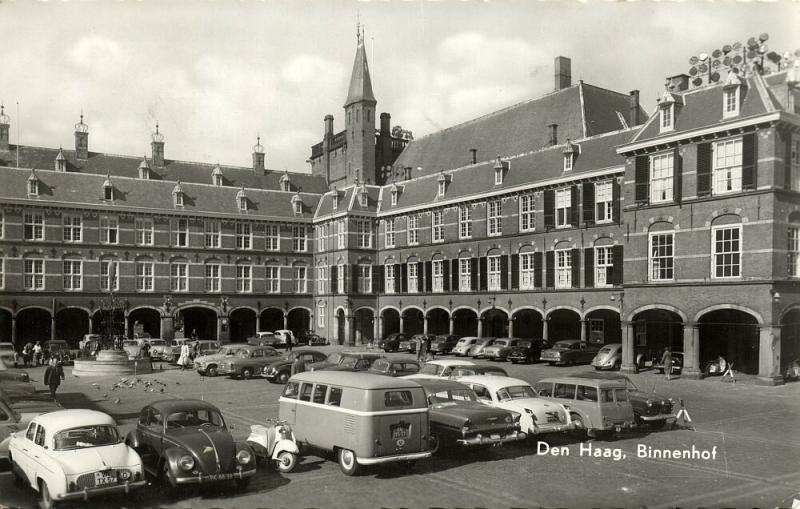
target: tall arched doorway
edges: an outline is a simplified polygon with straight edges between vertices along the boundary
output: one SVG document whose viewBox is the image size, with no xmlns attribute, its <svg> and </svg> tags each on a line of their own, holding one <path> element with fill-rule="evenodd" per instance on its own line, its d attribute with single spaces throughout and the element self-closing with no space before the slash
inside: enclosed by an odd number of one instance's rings
<svg viewBox="0 0 800 509">
<path fill-rule="evenodd" d="M 587 342 L 591 344 L 600 345 L 611 343 L 621 343 L 621 326 L 618 312 L 610 309 L 596 309 L 586 314 Z"/>
<path fill-rule="evenodd" d="M 471 309 L 463 308 L 453 312 L 454 322 L 454 334 L 461 336 L 477 336 L 478 332 L 477 327 L 478 320 L 477 313 Z"/>
<path fill-rule="evenodd" d="M 446 310 L 439 308 L 433 308 L 427 311 L 428 321 L 428 334 L 449 334 L 450 323 L 449 314 Z"/>
<path fill-rule="evenodd" d="M 182 308 L 178 313 L 178 324 L 180 324 L 183 337 L 190 338 L 196 334 L 198 339 L 209 340 L 217 340 L 217 313 L 213 310 L 209 308 L 197 306 Z M 179 327 L 176 326 L 176 332 Z"/>
<path fill-rule="evenodd" d="M 576 311 L 569 309 L 557 309 L 548 314 L 548 339 L 550 342 L 569 339 L 581 339 L 581 331 L 580 316 Z"/>
<path fill-rule="evenodd" d="M 237 308 L 230 313 L 229 317 L 230 329 L 230 333 L 229 337 L 231 342 L 246 342 L 248 337 L 255 336 L 256 330 L 256 312 L 248 308 Z"/>
<path fill-rule="evenodd" d="M 295 308 L 289 311 L 287 321 L 287 328 L 295 333 L 295 335 L 309 331 L 311 328 L 310 312 L 306 309 L 302 308 Z"/>
<path fill-rule="evenodd" d="M 10 311 L 4 309 L 0 309 L 0 342 L 13 342 L 15 338 L 12 338 L 12 315 Z"/>
<path fill-rule="evenodd" d="M 16 321 L 17 333 L 16 346 L 23 346 L 29 342 L 34 343 L 38 341 L 44 342 L 50 340 L 51 336 L 51 315 L 49 311 L 41 308 L 27 308 L 18 312 Z"/>
<path fill-rule="evenodd" d="M 91 333 L 95 334 L 99 334 L 103 336 L 108 336 L 110 331 L 110 336 L 120 336 L 124 334 L 125 326 L 125 318 L 124 311 L 120 308 L 114 309 L 113 316 L 111 310 L 98 309 L 94 312 L 92 322 L 92 328 Z"/>
<path fill-rule="evenodd" d="M 404 311 L 402 316 L 403 320 L 403 329 L 406 334 L 422 334 L 424 331 L 423 312 L 421 310 L 414 308 L 409 308 Z"/>
<path fill-rule="evenodd" d="M 698 321 L 700 364 L 701 369 L 709 361 L 714 360 L 721 356 L 729 363 L 733 363 L 734 370 L 749 374 L 758 374 L 759 364 L 759 330 L 756 318 L 747 312 L 735 309 L 721 309 L 704 314 Z"/>
<path fill-rule="evenodd" d="M 139 334 L 148 334 L 153 338 L 160 338 L 161 317 L 158 311 L 151 308 L 139 308 L 130 312 L 128 316 L 129 326 L 129 334 L 133 337 Z"/>
<path fill-rule="evenodd" d="M 483 329 L 482 333 L 483 337 L 508 337 L 508 316 L 505 311 L 498 309 L 490 309 L 483 314 Z"/>
<path fill-rule="evenodd" d="M 784 314 L 781 320 L 781 350 L 780 354 L 781 362 L 781 373 L 785 373 L 791 363 L 800 357 L 800 308 L 795 308 Z"/>
<path fill-rule="evenodd" d="M 267 331 L 271 332 L 276 330 L 283 329 L 284 323 L 284 314 L 283 310 L 276 308 L 266 308 L 261 313 L 260 322 L 259 326 L 261 331 Z"/>
<path fill-rule="evenodd" d="M 400 331 L 400 321 L 399 312 L 392 308 L 383 309 L 382 320 L 382 339 L 392 333 L 396 333 Z"/>
<path fill-rule="evenodd" d="M 680 315 L 670 310 L 662 309 L 649 309 L 637 313 L 633 318 L 634 344 L 635 349 L 651 355 L 660 355 L 668 345 L 674 351 L 683 351 L 683 321 Z"/>
<path fill-rule="evenodd" d="M 371 342 L 374 338 L 374 314 L 372 310 L 367 308 L 362 308 L 354 311 L 354 320 L 355 340 L 356 344 L 362 344 Z"/>
<path fill-rule="evenodd" d="M 65 308 L 60 310 L 56 314 L 56 339 L 66 340 L 71 348 L 77 348 L 78 342 L 83 338 L 84 334 L 89 333 L 89 315 L 85 310 L 78 308 Z"/>
<path fill-rule="evenodd" d="M 513 336 L 517 338 L 534 339 L 542 338 L 543 327 L 543 323 L 541 315 L 538 311 L 531 309 L 520 309 L 513 313 L 512 317 L 513 327 Z"/>
</svg>

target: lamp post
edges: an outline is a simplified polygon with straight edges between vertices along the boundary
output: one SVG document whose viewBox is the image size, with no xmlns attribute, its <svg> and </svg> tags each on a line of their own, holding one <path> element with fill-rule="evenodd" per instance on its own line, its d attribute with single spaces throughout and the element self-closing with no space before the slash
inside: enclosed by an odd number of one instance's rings
<svg viewBox="0 0 800 509">
<path fill-rule="evenodd" d="M 612 293 L 609 298 L 610 301 L 618 303 L 620 322 L 620 329 L 622 349 L 622 358 L 621 371 L 632 372 L 638 372 L 638 367 L 635 361 L 635 356 L 634 333 L 632 325 L 624 317 L 624 291 L 617 293 Z"/>
</svg>

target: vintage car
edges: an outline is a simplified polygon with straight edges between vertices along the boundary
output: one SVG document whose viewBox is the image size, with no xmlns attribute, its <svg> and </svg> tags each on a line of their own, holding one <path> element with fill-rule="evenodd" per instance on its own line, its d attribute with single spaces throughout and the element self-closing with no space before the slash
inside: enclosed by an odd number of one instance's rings
<svg viewBox="0 0 800 509">
<path fill-rule="evenodd" d="M 367 371 L 370 373 L 391 376 L 402 376 L 417 373 L 420 369 L 420 363 L 416 360 L 389 358 L 379 358 L 374 361 Z"/>
<path fill-rule="evenodd" d="M 327 354 L 316 350 L 304 349 L 292 351 L 286 358 L 284 358 L 273 362 L 262 369 L 261 376 L 273 383 L 285 384 L 291 375 L 291 367 L 295 360 L 300 357 L 306 366 L 323 361 L 327 358 Z"/>
<path fill-rule="evenodd" d="M 51 508 L 59 502 L 69 500 L 86 500 L 90 497 L 127 492 L 145 485 L 142 461 L 139 455 L 122 440 L 114 420 L 107 414 L 91 410 L 60 410 L 35 417 L 24 430 L 16 432 L 10 440 L 8 452 L 15 484 L 30 487 L 39 492 L 41 499 L 40 507 Z"/>
<path fill-rule="evenodd" d="M 468 356 L 471 349 L 480 338 L 471 336 L 460 338 L 456 346 L 452 349 L 451 353 L 457 356 Z"/>
<path fill-rule="evenodd" d="M 330 354 L 323 360 L 312 363 L 305 366 L 306 371 L 313 371 L 331 368 L 331 367 L 341 365 L 346 359 L 350 359 L 346 361 L 348 365 L 354 364 L 356 360 L 362 359 L 366 359 L 368 363 L 365 369 L 367 369 L 375 359 L 383 357 L 383 355 L 378 353 L 352 352 L 350 351 L 344 351 L 340 352 L 334 352 Z"/>
<path fill-rule="evenodd" d="M 485 365 L 470 365 L 468 366 L 463 365 L 459 366 L 454 366 L 449 376 L 452 379 L 457 379 L 466 376 L 480 375 L 495 376 L 508 376 L 506 370 L 497 366 Z"/>
<path fill-rule="evenodd" d="M 431 433 L 436 438 L 438 447 L 493 445 L 526 439 L 526 434 L 520 431 L 520 413 L 492 407 L 481 402 L 473 390 L 467 386 L 456 381 L 440 379 L 421 379 L 417 381 L 425 391 L 429 403 Z"/>
<path fill-rule="evenodd" d="M 448 378 L 454 369 L 461 367 L 469 367 L 474 366 L 473 362 L 467 360 L 447 359 L 439 359 L 426 362 L 422 365 L 420 371 L 415 374 L 407 375 L 403 378 L 416 379 L 437 379 Z"/>
<path fill-rule="evenodd" d="M 343 353 L 338 364 L 319 368 L 312 368 L 312 370 L 319 369 L 330 371 L 350 371 L 354 372 L 359 371 L 367 371 L 376 360 L 384 357 L 383 354 L 358 352 L 359 353 Z"/>
<path fill-rule="evenodd" d="M 521 414 L 520 424 L 522 431 L 531 436 L 574 429 L 576 425 L 570 412 L 563 404 L 541 398 L 531 385 L 523 380 L 507 377 L 478 375 L 459 378 L 459 382 L 468 386 L 474 390 L 480 400 L 488 404 Z"/>
<path fill-rule="evenodd" d="M 0 357 L 0 384 L 7 383 L 26 383 L 30 382 L 30 377 L 27 371 L 10 368 L 14 364 L 9 364 Z"/>
<path fill-rule="evenodd" d="M 297 344 L 296 338 L 291 330 L 284 329 L 274 330 L 273 334 L 276 340 L 275 347 L 281 346 L 286 347 L 290 340 L 293 345 Z"/>
<path fill-rule="evenodd" d="M 590 363 L 599 350 L 596 346 L 590 345 L 585 342 L 578 340 L 561 340 L 554 343 L 552 347 L 544 350 L 541 353 L 540 359 L 547 362 L 551 365 L 571 365 L 585 363 Z"/>
<path fill-rule="evenodd" d="M 482 355 L 488 360 L 501 360 L 505 361 L 510 353 L 511 349 L 517 345 L 521 341 L 517 338 L 498 338 L 491 344 L 483 348 Z"/>
<path fill-rule="evenodd" d="M 611 343 L 601 347 L 590 363 L 596 370 L 619 370 L 622 362 L 622 345 L 619 343 Z"/>
<path fill-rule="evenodd" d="M 298 334 L 296 338 L 297 343 L 309 346 L 323 346 L 328 344 L 327 339 L 309 331 L 305 331 Z"/>
<path fill-rule="evenodd" d="M 615 432 L 635 425 L 634 412 L 628 396 L 628 388 L 623 380 L 615 379 L 592 379 L 577 377 L 557 377 L 543 379 L 535 383 L 535 388 L 543 398 L 566 405 L 570 410 L 576 429 L 585 429 L 590 437 L 609 438 Z"/>
<path fill-rule="evenodd" d="M 164 348 L 161 359 L 172 364 L 177 364 L 181 353 L 181 348 L 183 344 L 188 344 L 192 352 L 194 352 L 194 346 L 196 343 L 198 347 L 197 352 L 198 356 L 212 353 L 218 351 L 220 347 L 220 343 L 214 340 L 195 340 L 184 338 L 176 339 L 173 345 Z"/>
<path fill-rule="evenodd" d="M 625 383 L 628 393 L 628 399 L 632 406 L 635 419 L 637 425 L 646 424 L 653 428 L 662 428 L 670 420 L 676 418 L 673 414 L 674 406 L 674 400 L 656 393 L 642 391 L 628 376 L 618 373 L 585 372 L 572 375 L 573 377 L 603 380 L 617 380 Z"/>
<path fill-rule="evenodd" d="M 155 401 L 140 411 L 137 427 L 127 435 L 126 442 L 138 452 L 147 472 L 161 479 L 173 487 L 189 484 L 203 484 L 234 480 L 239 488 L 245 489 L 256 472 L 256 459 L 250 447 L 245 442 L 235 442 L 218 408 L 206 401 L 187 399 Z"/>
<path fill-rule="evenodd" d="M 51 340 L 46 343 L 45 347 L 47 348 L 49 358 L 56 358 L 64 365 L 73 365 L 74 357 L 67 342 L 63 340 Z"/>
<path fill-rule="evenodd" d="M 484 357 L 484 352 L 485 348 L 493 344 L 496 340 L 496 338 L 490 337 L 484 337 L 480 338 L 475 342 L 470 350 L 468 355 L 475 359 Z"/>
<path fill-rule="evenodd" d="M 171 344 L 166 340 L 158 338 L 152 338 L 146 340 L 146 341 L 150 348 L 149 353 L 151 358 L 155 358 L 158 359 L 162 358 L 164 352 Z"/>
<path fill-rule="evenodd" d="M 255 335 L 247 338 L 247 344 L 255 346 L 273 346 L 277 344 L 277 340 L 272 332 L 262 331 L 255 334 Z"/>
<path fill-rule="evenodd" d="M 48 411 L 53 411 L 62 410 L 62 408 L 57 402 L 38 402 L 40 407 L 37 411 L 20 411 L 15 408 L 9 398 L 0 394 L 0 459 L 7 459 L 8 455 L 8 448 L 12 435 L 21 430 L 26 429 L 29 422 L 34 418 Z"/>
<path fill-rule="evenodd" d="M 391 333 L 385 338 L 377 343 L 377 347 L 382 349 L 386 352 L 395 352 L 399 351 L 399 347 L 401 342 L 407 340 L 409 337 L 409 335 L 402 333 Z"/>
<path fill-rule="evenodd" d="M 521 363 L 532 363 L 540 360 L 541 351 L 549 347 L 549 343 L 543 339 L 520 339 L 516 346 L 512 347 L 507 357 L 507 358 L 512 364 Z"/>
<path fill-rule="evenodd" d="M 249 349 L 247 344 L 229 344 L 223 346 L 215 352 L 195 357 L 194 362 L 194 369 L 200 374 L 206 376 L 213 377 L 218 375 L 218 368 L 220 363 L 228 357 L 236 355 L 240 351 Z"/>
<path fill-rule="evenodd" d="M 447 354 L 451 352 L 461 338 L 461 336 L 453 335 L 436 335 L 431 343 L 431 352 L 435 354 Z"/>
<path fill-rule="evenodd" d="M 123 350 L 127 353 L 129 360 L 138 359 L 141 355 L 141 349 L 144 344 L 144 340 L 138 339 L 128 339 L 123 341 L 122 346 Z"/>
<path fill-rule="evenodd" d="M 672 363 L 671 374 L 681 374 L 684 358 L 683 352 L 679 352 L 673 351 L 671 355 L 672 355 Z M 665 369 L 662 360 L 663 352 L 656 355 L 653 361 L 652 366 L 653 369 L 657 370 L 658 373 L 664 374 Z"/>
<path fill-rule="evenodd" d="M 55 410 L 61 408 L 58 403 L 53 401 L 48 392 L 38 392 L 29 390 L 33 383 L 17 383 L 15 384 L 6 384 L 0 385 L 0 399 L 16 411 L 22 414 L 38 414 Z"/>
<path fill-rule="evenodd" d="M 16 366 L 17 362 L 16 361 L 15 349 L 13 343 L 9 342 L 0 342 L 0 360 L 6 363 L 7 366 Z"/>
<path fill-rule="evenodd" d="M 249 379 L 262 372 L 263 368 L 279 359 L 280 355 L 274 347 L 246 345 L 244 349 L 238 350 L 233 356 L 227 356 L 219 364 L 217 369 L 218 375 L 227 375 L 234 378 Z"/>
</svg>

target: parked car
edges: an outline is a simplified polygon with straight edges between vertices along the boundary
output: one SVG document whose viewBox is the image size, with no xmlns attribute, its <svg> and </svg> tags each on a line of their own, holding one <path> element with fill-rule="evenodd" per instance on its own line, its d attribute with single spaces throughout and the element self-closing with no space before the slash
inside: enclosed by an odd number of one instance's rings
<svg viewBox="0 0 800 509">
<path fill-rule="evenodd" d="M 238 350 L 233 356 L 228 356 L 219 363 L 217 370 L 218 374 L 230 376 L 234 378 L 249 379 L 262 372 L 263 368 L 280 358 L 280 354 L 275 348 L 262 346 L 256 347 L 247 344 L 244 349 Z"/>
<path fill-rule="evenodd" d="M 314 369 L 344 371 L 367 371 L 375 360 L 383 357 L 383 355 L 378 353 L 367 353 L 359 352 L 357 353 L 343 353 L 338 364 Z"/>
<path fill-rule="evenodd" d="M 551 348 L 546 349 L 541 352 L 541 360 L 547 362 L 551 365 L 571 365 L 583 363 L 590 363 L 599 350 L 596 346 L 590 345 L 585 342 L 578 340 L 560 340 L 553 344 Z"/>
<path fill-rule="evenodd" d="M 38 416 L 32 420 L 24 431 L 16 432 L 9 442 L 9 458 L 11 462 L 12 474 L 17 485 L 26 485 L 40 493 L 41 501 L 40 507 L 51 508 L 61 501 L 84 500 L 96 496 L 129 492 L 145 485 L 144 473 L 140 456 L 122 441 L 115 422 L 111 417 L 104 413 L 92 410 L 60 410 Z"/>
<path fill-rule="evenodd" d="M 91 342 L 98 342 L 102 340 L 102 335 L 98 334 L 85 334 L 79 342 L 78 346 L 79 350 L 83 351 L 87 351 L 87 344 Z"/>
<path fill-rule="evenodd" d="M 433 338 L 433 336 L 429 336 L 424 334 L 416 334 L 411 337 L 407 339 L 400 341 L 398 351 L 403 351 L 411 353 L 415 353 L 419 350 L 421 343 L 425 341 L 429 337 Z"/>
<path fill-rule="evenodd" d="M 544 379 L 536 382 L 535 387 L 541 396 L 553 402 L 559 402 L 569 407 L 573 421 L 578 429 L 586 429 L 590 436 L 603 437 L 609 437 L 616 431 L 632 427 L 635 423 L 633 408 L 628 397 L 628 389 L 625 382 L 620 380 L 604 380 L 575 377 L 557 377 Z"/>
<path fill-rule="evenodd" d="M 671 374 L 680 374 L 682 371 L 684 356 L 683 352 L 672 351 L 672 365 Z M 663 364 L 661 361 L 663 353 L 657 354 L 654 358 L 652 365 L 652 367 L 658 371 L 659 373 L 664 374 L 665 369 Z"/>
<path fill-rule="evenodd" d="M 247 338 L 247 343 L 254 346 L 275 346 L 278 340 L 277 340 L 272 332 L 261 331 L 256 333 L 256 335 Z"/>
<path fill-rule="evenodd" d="M 403 378 L 416 379 L 446 379 L 451 375 L 454 369 L 461 367 L 469 367 L 474 366 L 473 362 L 467 360 L 451 359 L 436 359 L 424 363 L 421 367 L 419 372 L 415 374 L 407 375 Z"/>
<path fill-rule="evenodd" d="M 512 348 L 518 344 L 520 340 L 517 338 L 498 338 L 491 344 L 483 348 L 483 355 L 486 359 L 491 360 L 505 361 L 510 353 Z"/>
<path fill-rule="evenodd" d="M 141 352 L 141 348 L 144 344 L 143 340 L 135 339 L 129 339 L 123 341 L 122 346 L 123 350 L 127 353 L 129 359 L 131 360 L 140 358 Z"/>
<path fill-rule="evenodd" d="M 326 353 L 315 350 L 305 349 L 300 349 L 292 352 L 285 358 L 273 362 L 262 369 L 261 376 L 273 383 L 285 384 L 291 375 L 291 366 L 299 356 L 307 366 L 313 363 L 324 361 L 327 357 Z"/>
<path fill-rule="evenodd" d="M 158 401 L 144 407 L 140 412 L 136 428 L 127 435 L 126 442 L 138 452 L 148 473 L 161 479 L 172 487 L 189 484 L 210 484 L 222 481 L 234 480 L 240 489 L 245 489 L 256 472 L 256 460 L 252 450 L 245 442 L 235 442 L 218 408 L 207 401 L 180 399 Z"/>
<path fill-rule="evenodd" d="M 61 409 L 57 402 L 54 402 L 48 393 L 40 393 L 30 390 L 31 384 L 22 384 L 23 388 L 11 386 L 6 384 L 0 385 L 0 400 L 2 400 L 9 406 L 21 414 L 39 414 L 52 411 L 56 409 Z"/>
<path fill-rule="evenodd" d="M 549 347 L 549 343 L 543 339 L 520 339 L 516 346 L 512 347 L 507 357 L 507 358 L 512 364 L 521 363 L 532 363 L 540 360 L 541 351 Z"/>
<path fill-rule="evenodd" d="M 21 369 L 17 369 L 8 367 L 12 365 L 6 363 L 4 359 L 0 358 L 0 384 L 5 383 L 30 383 L 30 377 L 28 372 Z"/>
<path fill-rule="evenodd" d="M 52 401 L 47 403 L 41 401 L 41 411 L 19 411 L 13 407 L 13 405 L 9 398 L 0 396 L 0 459 L 8 459 L 8 452 L 9 444 L 13 434 L 21 430 L 24 430 L 32 419 L 48 411 L 55 411 L 63 409 L 60 405 Z"/>
<path fill-rule="evenodd" d="M 430 423 L 431 433 L 436 439 L 439 447 L 494 445 L 526 439 L 526 434 L 520 431 L 520 413 L 489 406 L 480 402 L 474 391 L 467 386 L 458 382 L 446 380 L 422 379 L 417 381 L 425 391 L 430 411 Z"/>
<path fill-rule="evenodd" d="M 228 357 L 236 355 L 239 351 L 246 350 L 250 346 L 245 344 L 229 344 L 222 347 L 215 352 L 195 357 L 194 362 L 194 369 L 200 374 L 206 376 L 213 377 L 218 375 L 218 368 L 220 363 Z"/>
<path fill-rule="evenodd" d="M 632 406 L 635 419 L 637 425 L 646 424 L 653 428 L 662 428 L 670 420 L 676 418 L 673 414 L 674 406 L 673 398 L 666 397 L 653 392 L 642 391 L 628 376 L 618 373 L 583 372 L 573 375 L 573 377 L 603 380 L 617 380 L 625 383 L 628 393 L 628 399 Z"/>
<path fill-rule="evenodd" d="M 452 353 L 457 356 L 468 356 L 471 349 L 480 338 L 471 336 L 467 336 L 460 339 L 454 348 L 453 347 Z"/>
<path fill-rule="evenodd" d="M 414 461 L 430 457 L 434 447 L 429 428 L 429 412 L 423 388 L 413 380 L 362 373 L 316 371 L 295 374 L 287 383 L 279 400 L 279 419 L 289 423 L 297 441 L 314 448 L 336 454 L 341 471 L 346 475 L 356 475 L 361 467 L 392 462 L 403 462 L 410 467 Z"/>
<path fill-rule="evenodd" d="M 441 355 L 450 353 L 457 344 L 461 337 L 456 335 L 436 335 L 431 343 L 431 351 L 432 353 Z"/>
<path fill-rule="evenodd" d="M 388 376 L 401 376 L 413 374 L 419 372 L 420 368 L 420 364 L 417 360 L 379 358 L 374 361 L 367 371 L 370 373 Z"/>
<path fill-rule="evenodd" d="M 322 337 L 315 333 L 307 331 L 305 331 L 296 335 L 297 340 L 298 344 L 303 344 L 309 346 L 323 346 L 329 344 L 326 338 Z"/>
<path fill-rule="evenodd" d="M 473 358 L 480 358 L 484 357 L 484 352 L 485 348 L 493 344 L 497 338 L 485 337 L 483 338 L 479 338 L 472 347 L 469 352 L 469 355 Z"/>
<path fill-rule="evenodd" d="M 619 342 L 603 345 L 591 361 L 591 365 L 597 370 L 619 370 L 622 362 L 622 346 Z"/>
<path fill-rule="evenodd" d="M 285 329 L 274 330 L 273 334 L 276 339 L 277 343 L 272 346 L 281 346 L 285 347 L 291 339 L 292 344 L 296 346 L 297 342 L 292 331 Z"/>
<path fill-rule="evenodd" d="M 480 375 L 495 376 L 508 376 L 506 370 L 497 366 L 483 365 L 462 366 L 453 367 L 453 369 L 448 378 L 455 379 L 466 376 Z"/>
<path fill-rule="evenodd" d="M 157 338 L 151 338 L 146 341 L 150 348 L 149 354 L 151 358 L 161 358 L 166 348 L 170 346 L 169 342 L 163 339 Z"/>
<path fill-rule="evenodd" d="M 15 349 L 13 343 L 9 342 L 0 342 L 0 360 L 6 363 L 7 366 L 11 366 L 16 367 L 16 358 Z"/>
<path fill-rule="evenodd" d="M 396 352 L 399 350 L 400 342 L 406 340 L 409 336 L 404 333 L 392 333 L 382 340 L 383 341 L 378 342 L 378 347 L 383 349 L 386 352 Z"/>
<path fill-rule="evenodd" d="M 162 355 L 162 359 L 173 364 L 177 364 L 178 359 L 180 358 L 181 348 L 184 343 L 188 343 L 192 352 L 194 352 L 194 344 L 198 344 L 197 355 L 206 355 L 218 351 L 220 347 L 220 343 L 214 340 L 195 340 L 182 338 L 174 341 L 176 342 L 172 345 L 164 348 Z"/>
<path fill-rule="evenodd" d="M 459 378 L 458 381 L 468 386 L 474 390 L 481 401 L 493 406 L 516 412 L 521 414 L 520 424 L 522 431 L 531 436 L 574 429 L 576 425 L 568 409 L 563 404 L 540 398 L 536 390 L 526 381 L 508 377 L 478 375 Z"/>
<path fill-rule="evenodd" d="M 367 364 L 365 369 L 368 369 L 371 364 L 376 359 L 384 356 L 378 353 L 355 352 L 347 351 L 341 352 L 334 352 L 328 355 L 324 360 L 305 365 L 306 371 L 313 371 L 327 369 L 341 364 L 345 362 L 349 365 L 354 365 L 359 360 L 364 359 Z"/>
</svg>

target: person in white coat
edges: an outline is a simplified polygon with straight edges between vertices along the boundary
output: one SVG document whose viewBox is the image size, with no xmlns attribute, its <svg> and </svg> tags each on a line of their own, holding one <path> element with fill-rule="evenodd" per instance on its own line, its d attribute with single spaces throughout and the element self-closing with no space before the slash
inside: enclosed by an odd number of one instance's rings
<svg viewBox="0 0 800 509">
<path fill-rule="evenodd" d="M 184 342 L 181 347 L 181 352 L 180 356 L 178 360 L 178 364 L 181 368 L 183 370 L 190 366 L 191 361 L 190 356 L 190 349 L 188 343 Z"/>
</svg>

